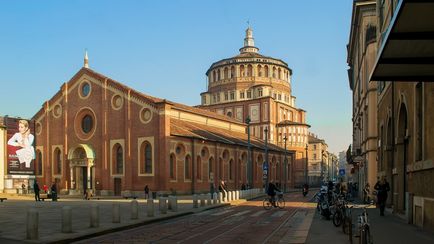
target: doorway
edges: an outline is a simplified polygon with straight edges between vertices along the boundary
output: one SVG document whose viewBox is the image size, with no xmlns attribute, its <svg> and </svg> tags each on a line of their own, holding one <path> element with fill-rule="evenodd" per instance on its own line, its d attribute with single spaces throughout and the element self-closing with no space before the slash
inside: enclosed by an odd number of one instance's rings
<svg viewBox="0 0 434 244">
<path fill-rule="evenodd" d="M 116 196 L 120 196 L 121 194 L 121 186 L 122 186 L 121 182 L 121 178 L 114 178 L 114 195 Z"/>
</svg>

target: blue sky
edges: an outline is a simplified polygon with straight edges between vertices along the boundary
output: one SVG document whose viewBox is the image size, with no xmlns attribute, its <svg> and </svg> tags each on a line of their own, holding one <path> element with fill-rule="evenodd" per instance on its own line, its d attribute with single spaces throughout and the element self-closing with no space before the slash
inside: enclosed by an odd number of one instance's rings
<svg viewBox="0 0 434 244">
<path fill-rule="evenodd" d="M 200 104 L 200 93 L 206 90 L 205 72 L 213 62 L 237 55 L 243 41 L 248 19 L 254 32 L 255 43 L 261 54 L 285 60 L 293 71 L 292 85 L 293 95 L 297 97 L 296 106 L 306 110 L 311 131 L 325 139 L 331 152 L 344 151 L 351 142 L 351 94 L 347 81 L 346 46 L 349 36 L 352 1 L 333 0 L 325 2 L 320 0 L 252 1 L 206 1 L 202 0 L 166 1 L 101 1 L 74 0 L 70 1 L 0 1 L 0 115 L 18 116 L 29 119 L 39 110 L 44 102 L 52 97 L 64 82 L 69 80 L 83 65 L 84 49 L 88 49 L 90 67 L 96 71 L 110 77 L 146 94 L 190 105 Z"/>
</svg>

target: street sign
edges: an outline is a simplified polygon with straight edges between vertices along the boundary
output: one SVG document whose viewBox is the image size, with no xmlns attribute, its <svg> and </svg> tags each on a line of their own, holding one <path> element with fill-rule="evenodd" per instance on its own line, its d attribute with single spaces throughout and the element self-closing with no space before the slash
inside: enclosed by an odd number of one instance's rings
<svg viewBox="0 0 434 244">
<path fill-rule="evenodd" d="M 268 163 L 267 165 L 264 161 L 263 166 L 263 170 L 266 171 L 268 170 Z"/>
<path fill-rule="evenodd" d="M 345 174 L 345 169 L 339 169 L 339 174 L 340 176 L 344 176 Z"/>
<path fill-rule="evenodd" d="M 360 156 L 357 156 L 353 158 L 353 162 L 358 163 L 363 163 L 364 161 L 364 157 Z"/>
</svg>

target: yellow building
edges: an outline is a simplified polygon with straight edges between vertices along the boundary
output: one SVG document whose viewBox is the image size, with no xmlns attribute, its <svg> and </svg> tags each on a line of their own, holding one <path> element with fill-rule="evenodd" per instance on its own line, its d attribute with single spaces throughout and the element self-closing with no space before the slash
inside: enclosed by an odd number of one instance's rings
<svg viewBox="0 0 434 244">
<path fill-rule="evenodd" d="M 393 207 L 395 213 L 400 213 L 407 217 L 408 222 L 432 231 L 434 230 L 434 169 L 434 102 L 434 69 L 433 65 L 434 55 L 434 27 L 433 23 L 434 9 L 433 1 L 384 0 L 377 1 L 378 43 L 378 53 L 376 57 L 375 64 L 370 71 L 370 80 L 378 80 L 378 159 L 378 175 L 386 176 L 391 185 L 391 192 L 388 203 Z"/>
<path fill-rule="evenodd" d="M 349 84 L 353 94 L 353 111 L 352 115 L 353 127 L 353 139 L 351 157 L 347 158 L 348 162 L 354 165 L 354 171 L 353 180 L 359 184 L 359 192 L 362 192 L 362 188 L 368 183 L 373 187 L 377 180 L 377 93 L 376 91 L 377 83 L 369 80 L 369 74 L 374 64 L 377 50 L 376 37 L 377 32 L 376 3 L 374 0 L 360 0 L 353 3 L 353 11 L 352 15 L 350 37 L 348 47 L 348 57 L 347 62 L 350 67 L 348 71 L 349 79 Z"/>
</svg>

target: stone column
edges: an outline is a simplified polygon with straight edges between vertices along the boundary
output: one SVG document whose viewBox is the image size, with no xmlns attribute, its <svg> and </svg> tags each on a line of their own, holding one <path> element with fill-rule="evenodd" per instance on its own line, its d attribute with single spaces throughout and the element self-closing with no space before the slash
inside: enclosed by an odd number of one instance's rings
<svg viewBox="0 0 434 244">
<path fill-rule="evenodd" d="M 73 184 L 74 180 L 74 175 L 73 166 L 70 166 L 70 189 L 75 189 Z"/>
<path fill-rule="evenodd" d="M 97 204 L 93 204 L 91 207 L 90 220 L 90 227 L 99 227 L 99 206 Z"/>
<path fill-rule="evenodd" d="M 131 201 L 131 219 L 138 219 L 138 201 L 134 199 L 134 200 Z"/>
<path fill-rule="evenodd" d="M 199 195 L 195 194 L 193 196 L 193 208 L 198 208 L 198 196 Z"/>
<path fill-rule="evenodd" d="M 153 217 L 154 215 L 154 200 L 152 199 L 147 199 L 147 216 L 149 217 Z"/>
<path fill-rule="evenodd" d="M 90 166 L 88 162 L 87 169 L 87 189 L 90 189 L 90 185 L 91 177 L 90 173 L 91 175 Z"/>
<path fill-rule="evenodd" d="M 38 235 L 39 213 L 36 209 L 32 208 L 27 210 L 27 234 L 26 238 L 29 240 L 36 240 L 38 239 Z"/>
<path fill-rule="evenodd" d="M 62 213 L 61 217 L 62 223 L 61 229 L 62 233 L 71 233 L 72 231 L 72 211 L 70 206 L 64 206 L 62 209 Z"/>
</svg>

